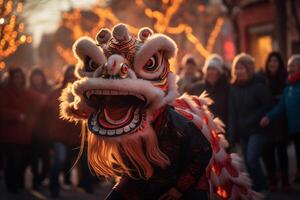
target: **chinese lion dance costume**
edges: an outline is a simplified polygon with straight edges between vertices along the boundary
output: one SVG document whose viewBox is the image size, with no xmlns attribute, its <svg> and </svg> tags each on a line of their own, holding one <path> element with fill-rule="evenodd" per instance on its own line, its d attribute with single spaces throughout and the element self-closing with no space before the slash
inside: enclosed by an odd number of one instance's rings
<svg viewBox="0 0 300 200">
<path fill-rule="evenodd" d="M 145 199 L 256 199 L 260 196 L 250 189 L 251 184 L 247 174 L 240 172 L 240 160 L 236 154 L 227 154 L 225 148 L 227 144 L 223 136 L 223 124 L 217 119 L 213 119 L 213 115 L 206 109 L 210 101 L 203 93 L 200 97 L 184 95 L 178 98 L 176 83 L 176 76 L 170 71 L 169 59 L 176 55 L 177 47 L 173 40 L 162 34 L 154 34 L 150 28 L 141 28 L 136 38 L 130 34 L 125 24 L 118 24 L 111 30 L 104 28 L 97 33 L 96 40 L 86 37 L 81 38 L 74 43 L 73 50 L 78 62 L 76 69 L 77 81 L 65 88 L 60 98 L 61 102 L 61 114 L 62 118 L 75 122 L 83 121 L 87 127 L 87 133 L 83 134 L 83 143 L 86 137 L 89 164 L 94 173 L 99 176 L 112 177 L 122 177 L 106 199 L 128 199 L 132 200 Z"/>
</svg>

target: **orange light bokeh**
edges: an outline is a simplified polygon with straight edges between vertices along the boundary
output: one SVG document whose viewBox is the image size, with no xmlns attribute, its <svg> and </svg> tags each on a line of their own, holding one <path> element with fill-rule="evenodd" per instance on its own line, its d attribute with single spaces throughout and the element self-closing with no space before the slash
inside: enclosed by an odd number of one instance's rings
<svg viewBox="0 0 300 200">
<path fill-rule="evenodd" d="M 211 55 L 212 52 L 217 39 L 224 23 L 224 19 L 221 17 L 217 18 L 215 25 L 212 32 L 210 34 L 206 48 L 193 32 L 193 28 L 189 24 L 181 23 L 174 27 L 170 25 L 170 22 L 184 1 L 185 0 L 161 0 L 162 4 L 166 7 L 163 11 L 152 10 L 152 9 L 146 6 L 143 0 L 136 0 L 135 3 L 139 8 L 143 9 L 145 16 L 154 21 L 153 29 L 159 33 L 170 34 L 175 35 L 184 34 L 185 38 L 193 45 L 195 49 L 199 54 L 205 58 Z M 74 41 L 80 37 L 85 36 L 89 36 L 93 38 L 97 33 L 99 31 L 99 27 L 104 27 L 108 25 L 120 23 L 121 21 L 114 13 L 111 8 L 102 8 L 98 6 L 94 6 L 91 11 L 99 18 L 97 23 L 93 26 L 92 30 L 86 31 L 81 27 L 80 20 L 82 18 L 81 9 L 74 9 L 73 11 L 64 13 L 62 21 L 61 26 L 68 28 L 72 32 L 72 36 L 71 36 Z M 56 49 L 63 59 L 68 63 L 74 64 L 76 61 L 73 55 L 71 48 L 59 45 Z M 128 25 L 129 30 L 132 34 L 137 35 L 139 28 L 132 25 Z"/>
<path fill-rule="evenodd" d="M 7 57 L 13 54 L 17 50 L 19 46 L 25 43 L 31 43 L 33 39 L 29 36 L 22 34 L 24 30 L 24 23 L 20 22 L 17 21 L 18 14 L 20 14 L 23 10 L 23 4 L 24 3 L 20 2 L 17 3 L 12 0 L 5 1 L 1 0 L 0 3 L 0 7 L 3 8 L 0 12 L 1 20 L 0 33 L 1 31 L 0 44 L 0 55 L 1 69 L 5 68 L 5 64 L 3 60 Z"/>
</svg>

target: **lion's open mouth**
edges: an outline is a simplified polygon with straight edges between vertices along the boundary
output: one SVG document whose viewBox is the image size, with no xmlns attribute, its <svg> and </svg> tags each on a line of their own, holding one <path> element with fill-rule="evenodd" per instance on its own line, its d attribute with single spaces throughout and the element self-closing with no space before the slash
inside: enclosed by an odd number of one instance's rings
<svg viewBox="0 0 300 200">
<path fill-rule="evenodd" d="M 84 93 L 87 104 L 97 110 L 89 116 L 88 122 L 88 126 L 89 130 L 95 134 L 103 136 L 110 136 L 108 137 L 119 136 L 125 134 L 133 133 L 139 129 L 142 128 L 146 113 L 144 108 L 147 103 L 146 98 L 142 95 L 125 91 L 105 90 L 89 90 Z"/>
</svg>

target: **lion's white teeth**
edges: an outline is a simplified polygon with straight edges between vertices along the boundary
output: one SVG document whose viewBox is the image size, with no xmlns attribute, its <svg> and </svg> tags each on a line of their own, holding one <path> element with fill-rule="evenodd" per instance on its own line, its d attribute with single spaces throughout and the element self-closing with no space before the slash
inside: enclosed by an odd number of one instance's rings
<svg viewBox="0 0 300 200">
<path fill-rule="evenodd" d="M 139 119 L 143 116 L 140 115 L 140 110 L 138 107 L 133 113 L 133 117 L 130 123 L 128 124 L 124 127 L 116 129 L 107 129 L 101 126 L 98 121 L 99 114 L 94 114 L 90 122 L 91 123 L 90 126 L 92 132 L 96 133 L 102 136 L 117 136 L 129 133 L 134 130 L 137 129 L 138 126 L 140 126 L 139 122 L 145 119 Z M 109 118 L 106 110 L 104 110 L 104 114 L 105 116 Z M 131 113 L 132 113 L 132 111 L 128 112 Z M 118 122 L 117 126 L 119 124 Z M 127 118 L 129 117 L 128 115 Z"/>
<path fill-rule="evenodd" d="M 124 128 L 124 132 L 129 132 L 130 131 L 130 127 L 129 126 L 125 126 Z"/>
<path fill-rule="evenodd" d="M 114 130 L 108 130 L 107 133 L 109 136 L 115 135 L 116 131 Z"/>
<path fill-rule="evenodd" d="M 123 128 L 120 128 L 116 130 L 116 134 L 119 135 L 123 133 Z"/>
<path fill-rule="evenodd" d="M 129 127 L 133 129 L 135 127 L 135 123 L 131 122 L 129 125 Z"/>
<path fill-rule="evenodd" d="M 99 131 L 100 134 L 102 135 L 106 135 L 107 131 L 104 129 L 100 128 Z"/>
</svg>

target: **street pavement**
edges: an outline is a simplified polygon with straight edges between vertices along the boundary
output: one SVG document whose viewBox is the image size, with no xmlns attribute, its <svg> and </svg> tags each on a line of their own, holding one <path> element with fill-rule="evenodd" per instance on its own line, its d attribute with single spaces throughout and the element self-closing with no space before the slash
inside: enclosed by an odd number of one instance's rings
<svg viewBox="0 0 300 200">
<path fill-rule="evenodd" d="M 105 198 L 105 197 L 109 192 L 112 187 L 112 185 L 110 182 L 106 182 L 100 183 L 96 187 L 94 193 L 86 193 L 83 189 L 73 186 L 67 189 L 63 189 L 61 190 L 61 194 L 59 198 L 51 198 L 48 190 L 46 187 L 42 187 L 39 191 L 28 189 L 22 191 L 17 194 L 10 194 L 5 191 L 5 187 L 4 185 L 3 178 L 1 178 L 0 185 L 0 199 L 3 200 L 101 200 Z"/>
</svg>

